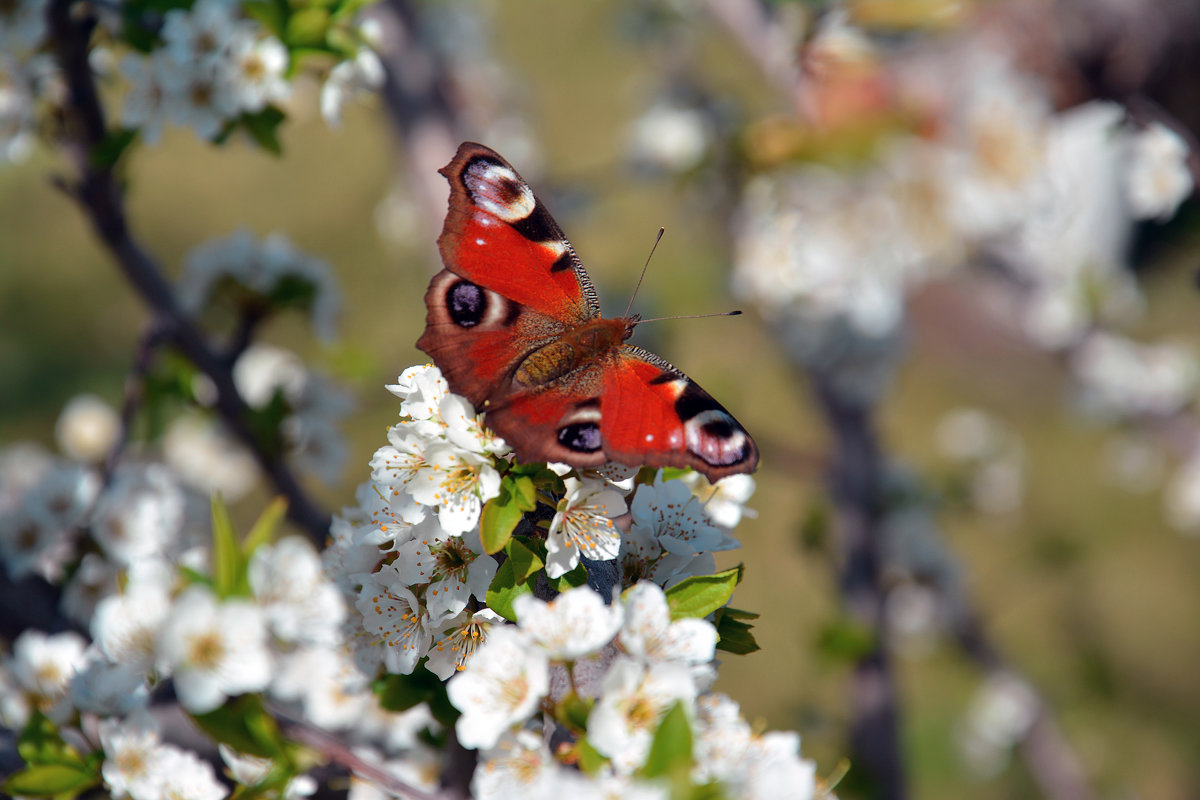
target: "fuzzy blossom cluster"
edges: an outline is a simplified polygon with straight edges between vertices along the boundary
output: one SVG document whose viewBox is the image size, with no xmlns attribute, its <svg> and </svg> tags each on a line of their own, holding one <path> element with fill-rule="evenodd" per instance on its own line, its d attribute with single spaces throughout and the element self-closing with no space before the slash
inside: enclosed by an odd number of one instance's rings
<svg viewBox="0 0 1200 800">
<path fill-rule="evenodd" d="M 903 322 L 905 297 L 912 288 L 980 256 L 1003 265 L 1018 278 L 1024 291 L 1019 321 L 1032 339 L 1051 349 L 1075 344 L 1096 320 L 1119 318 L 1139 309 L 1140 296 L 1127 267 L 1127 243 L 1138 220 L 1169 218 L 1193 189 L 1184 140 L 1160 123 L 1140 127 L 1126 120 L 1121 106 L 1097 101 L 1063 111 L 1052 109 L 1045 89 L 992 47 L 948 49 L 932 68 L 896 72 L 898 105 L 928 120 L 919 133 L 882 136 L 872 160 L 853 168 L 811 165 L 770 171 L 753 179 L 745 190 L 737 235 L 736 288 L 773 319 L 801 321 L 816 332 L 841 325 L 860 337 L 894 337 Z M 838 31 L 825 31 L 811 46 L 837 49 Z M 855 48 L 871 47 L 860 35 Z"/>
<path fill-rule="evenodd" d="M 104 753 L 103 778 L 110 792 L 138 800 L 219 798 L 227 793 L 207 762 L 164 738 L 149 711 L 168 679 L 179 702 L 191 713 L 206 713 L 240 693 L 263 692 L 327 730 L 348 731 L 353 744 L 378 754 L 379 761 L 402 756 L 421 764 L 433 763 L 434 753 L 417 737 L 435 724 L 424 704 L 401 715 L 383 710 L 342 638 L 348 610 L 336 585 L 326 577 L 321 557 L 308 541 L 294 536 L 258 546 L 246 564 L 246 592 L 220 597 L 210 584 L 193 576 L 210 574 L 210 502 L 188 489 L 183 479 L 166 464 L 126 460 L 105 478 L 97 467 L 119 434 L 117 414 L 96 397 L 80 397 L 66 406 L 55 431 L 67 459 L 21 443 L 0 450 L 0 566 L 13 581 L 35 574 L 62 588 L 59 612 L 88 634 L 24 631 L 0 657 L 0 726 L 18 732 L 37 711 L 64 729 L 78 726 L 81 713 L 102 718 L 97 745 Z M 235 774 L 255 768 L 244 756 L 230 752 L 225 759 Z"/>
<path fill-rule="evenodd" d="M 238 0 L 199 0 L 188 9 L 172 9 L 164 15 L 161 36 L 163 44 L 148 55 L 130 54 L 121 59 L 120 69 L 131 85 L 123 100 L 121 120 L 125 127 L 139 130 L 144 141 L 151 144 L 158 142 L 166 124 L 191 128 L 199 138 L 214 139 L 230 121 L 245 113 L 259 112 L 269 104 L 285 99 L 292 89 L 286 77 L 290 57 L 284 44 L 264 31 L 256 21 L 242 17 Z"/>
<path fill-rule="evenodd" d="M 799 738 L 792 733 L 754 733 L 733 700 L 710 691 L 717 634 L 711 623 L 700 619 L 672 620 L 666 596 L 659 585 L 643 580 L 610 605 L 588 587 L 573 588 L 547 603 L 526 595 L 516 603 L 517 624 L 494 628 L 485 644 L 448 686 L 449 698 L 462 713 L 455 727 L 461 744 L 480 751 L 480 761 L 472 781 L 473 796 L 479 800 L 514 797 L 547 798 L 570 796 L 668 798 L 669 786 L 639 777 L 662 719 L 675 707 L 683 708 L 694 742 L 691 778 L 695 785 L 718 784 L 726 797 L 811 799 L 816 793 L 815 764 L 800 757 Z M 589 704 L 585 732 L 588 744 L 605 759 L 601 766 L 588 775 L 563 763 L 571 748 L 550 751 L 542 708 L 573 696 Z"/>
<path fill-rule="evenodd" d="M 0 5 L 0 166 L 24 160 L 30 153 L 38 135 L 38 108 L 43 101 L 55 103 L 65 91 L 53 56 L 46 51 L 48 0 L 13 0 Z"/>
<path fill-rule="evenodd" d="M 328 262 L 298 250 L 286 236 L 277 233 L 260 240 L 247 230 L 240 230 L 227 237 L 207 242 L 191 251 L 186 259 L 178 290 L 181 304 L 190 313 L 199 314 L 219 300 L 252 310 L 264 311 L 280 305 L 293 305 L 307 310 L 314 330 L 321 339 L 331 342 L 336 336 L 341 297 Z"/>
<path fill-rule="evenodd" d="M 487 593 L 498 568 L 497 559 L 482 552 L 479 524 L 485 503 L 498 495 L 510 448 L 486 428 L 467 400 L 451 392 L 437 367 L 421 366 L 408 369 L 389 390 L 400 399 L 400 421 L 388 430 L 388 444 L 378 449 L 371 460 L 372 480 L 358 488 L 357 504 L 334 519 L 332 543 L 325 555 L 330 571 L 355 609 L 362 629 L 353 638 L 358 664 L 372 677 L 381 667 L 391 673 L 410 674 L 425 658 L 427 668 L 444 678 L 461 669 L 501 616 L 487 607 Z M 736 539 L 707 516 L 705 505 L 682 480 L 662 480 L 634 487 L 633 470 L 615 465 L 579 474 L 564 465 L 550 465 L 562 478 L 562 493 L 546 531 L 546 575 L 553 580 L 577 569 L 583 561 L 616 561 L 628 584 L 643 577 L 668 587 L 692 575 L 715 573 L 713 552 L 737 547 Z M 704 484 L 712 507 L 735 523 L 754 483 L 747 476 L 730 483 L 725 492 Z M 633 521 L 624 534 L 614 521 L 628 513 Z"/>
</svg>

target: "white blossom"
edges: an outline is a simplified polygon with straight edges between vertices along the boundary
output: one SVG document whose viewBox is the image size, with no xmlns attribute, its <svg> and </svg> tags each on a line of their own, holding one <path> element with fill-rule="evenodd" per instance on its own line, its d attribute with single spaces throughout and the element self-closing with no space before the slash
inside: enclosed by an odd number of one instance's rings
<svg viewBox="0 0 1200 800">
<path fill-rule="evenodd" d="M 260 473 L 257 463 L 249 452 L 233 439 L 231 435 L 215 421 L 196 414 L 178 416 L 170 422 L 163 439 L 164 460 L 183 481 L 205 495 L 219 492 L 226 501 L 233 502 L 252 490 L 259 481 Z"/>
<path fill-rule="evenodd" d="M 510 626 L 496 626 L 491 630 L 487 642 L 475 654 L 466 667 L 448 682 L 447 690 L 451 703 L 462 712 L 456 724 L 457 739 L 465 748 L 476 749 L 493 747 L 505 731 L 529 717 L 549 690 L 548 663 L 545 655 L 526 634 Z"/>
<path fill-rule="evenodd" d="M 464 609 L 472 595 L 481 602 L 486 601 L 486 594 L 498 567 L 496 559 L 483 553 L 481 541 L 476 537 L 450 536 L 432 517 L 414 528 L 414 537 L 397 548 L 398 571 L 401 579 L 410 586 L 427 585 L 425 596 L 430 615 L 436 619 L 456 615 Z"/>
<path fill-rule="evenodd" d="M 347 102 L 353 97 L 378 90 L 383 85 L 384 73 L 383 65 L 376 53 L 368 47 L 360 47 L 352 60 L 342 61 L 331 70 L 321 90 L 320 97 L 320 107 L 322 116 L 331 127 L 339 127 L 342 121 L 342 111 Z"/>
<path fill-rule="evenodd" d="M 552 660 L 575 660 L 596 652 L 614 638 L 624 619 L 623 607 L 616 603 L 607 606 L 601 596 L 587 586 L 580 586 L 561 593 L 548 603 L 527 594 L 519 595 L 512 604 L 520 627 Z"/>
<path fill-rule="evenodd" d="M 120 435 L 121 423 L 116 411 L 102 399 L 94 395 L 84 394 L 72 398 L 62 410 L 55 426 L 55 436 L 61 450 L 72 460 L 87 463 L 99 461 L 107 455 Z"/>
<path fill-rule="evenodd" d="M 477 650 L 486 642 L 491 627 L 505 623 L 502 617 L 487 607 L 474 612 L 464 610 L 450 619 L 437 623 L 435 627 L 438 632 L 430 648 L 427 668 L 443 680 L 448 680 L 454 673 L 463 671 Z"/>
<path fill-rule="evenodd" d="M 690 712 L 696 696 L 696 688 L 687 666 L 677 662 L 659 662 L 646 666 L 632 659 L 621 657 L 613 663 L 604 681 L 603 693 L 590 713 L 588 721 L 588 740 L 597 750 L 611 759 L 614 769 L 621 774 L 629 774 L 643 765 L 654 735 L 663 716 L 678 701 Z"/>
<path fill-rule="evenodd" d="M 430 444 L 426 451 L 424 463 L 416 472 L 406 487 L 417 502 L 437 508 L 437 517 L 443 528 L 452 535 L 460 535 L 474 528 L 478 523 L 484 502 L 499 494 L 500 475 L 491 464 L 491 458 L 447 442 Z"/>
<path fill-rule="evenodd" d="M 96 505 L 91 526 L 92 535 L 103 549 L 107 557 L 120 565 L 129 565 L 141 560 L 162 556 L 172 551 L 181 538 L 185 520 L 185 495 L 174 474 L 161 464 L 152 463 L 143 465 L 128 463 L 118 469 Z"/>
<path fill-rule="evenodd" d="M 91 622 L 90 632 L 95 642 L 110 660 L 148 671 L 154 667 L 157 656 L 157 640 L 170 612 L 172 603 L 170 594 L 173 570 L 162 562 L 144 561 L 132 566 L 123 592 L 108 596 L 99 602 Z"/>
<path fill-rule="evenodd" d="M 378 638 L 384 646 L 384 663 L 389 673 L 410 674 L 419 660 L 429 649 L 432 639 L 430 618 L 398 571 L 394 562 L 382 566 L 379 571 L 365 577 L 356 605 L 362 617 L 364 629 Z"/>
<path fill-rule="evenodd" d="M 168 619 L 160 631 L 157 650 L 160 658 L 174 673 L 175 687 L 181 703 L 189 712 L 202 713 L 216 709 L 228 696 L 265 689 L 271 679 L 272 663 L 267 644 L 267 630 L 261 611 L 252 604 L 235 600 L 221 602 L 204 587 L 194 586 L 177 598 Z"/>
<path fill-rule="evenodd" d="M 1131 136 L 1130 148 L 1131 152 L 1125 178 L 1128 201 L 1136 217 L 1164 220 L 1173 216 L 1179 204 L 1189 197 L 1194 189 L 1192 174 L 1188 167 L 1189 148 L 1180 135 L 1159 122 L 1154 122 Z"/>
<path fill-rule="evenodd" d="M 671 621 L 669 604 L 662 589 L 652 582 L 642 581 L 626 591 L 623 600 L 625 608 L 625 619 L 619 639 L 626 652 L 635 658 L 649 662 L 662 661 L 677 661 L 691 665 L 702 665 L 712 661 L 718 639 L 716 628 L 706 620 L 689 618 Z"/>
<path fill-rule="evenodd" d="M 145 707 L 150 695 L 145 673 L 133 665 L 109 661 L 98 649 L 90 648 L 83 665 L 70 681 L 70 695 L 73 706 L 81 711 L 104 716 L 124 715 Z"/>
<path fill-rule="evenodd" d="M 49 634 L 34 630 L 27 630 L 18 636 L 12 645 L 12 655 L 7 666 L 15 686 L 24 694 L 30 705 L 57 723 L 65 722 L 73 709 L 68 691 L 71 679 L 84 666 L 86 643 L 82 637 L 72 632 Z"/>
<path fill-rule="evenodd" d="M 359 725 L 373 701 L 367 678 L 355 665 L 347 653 L 327 646 L 311 646 L 284 656 L 272 680 L 271 694 L 279 699 L 299 703 L 307 720 L 320 727 L 331 730 L 339 730 Z"/>
<path fill-rule="evenodd" d="M 596 561 L 613 560 L 620 552 L 620 532 L 612 519 L 627 513 L 627 504 L 621 493 L 600 479 L 564 477 L 565 494 L 559 502 L 547 534 L 546 545 L 548 554 L 546 568 L 548 577 L 555 579 L 578 566 L 581 556 Z"/>
<path fill-rule="evenodd" d="M 286 642 L 332 645 L 338 641 L 339 629 L 346 612 L 340 592 L 325 576 L 319 556 L 308 539 L 294 535 L 285 537 L 273 544 L 260 546 L 252 555 L 248 568 L 248 579 L 255 599 L 262 608 L 268 625 L 275 636 Z"/>
</svg>

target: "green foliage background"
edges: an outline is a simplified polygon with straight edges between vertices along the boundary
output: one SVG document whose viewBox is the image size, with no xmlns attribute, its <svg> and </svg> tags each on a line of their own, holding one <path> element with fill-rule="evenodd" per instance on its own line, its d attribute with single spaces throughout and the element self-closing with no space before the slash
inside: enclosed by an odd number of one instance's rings
<svg viewBox="0 0 1200 800">
<path fill-rule="evenodd" d="M 934 289 L 918 299 L 907 359 L 884 411 L 883 430 L 890 452 L 935 478 L 948 470 L 933 448 L 933 427 L 943 412 L 967 403 L 999 415 L 1024 437 L 1028 469 L 1025 507 L 1012 517 L 986 519 L 953 510 L 942 516 L 950 546 L 963 562 L 971 593 L 1003 653 L 1043 691 L 1102 797 L 1184 798 L 1200 793 L 1200 543 L 1165 526 L 1158 494 L 1134 495 L 1107 483 L 1101 464 L 1108 432 L 1070 414 L 1063 375 L 1050 358 L 1017 342 L 960 337 L 951 295 Z M 418 232 L 409 248 L 388 246 L 375 228 L 374 213 L 398 165 L 391 133 L 380 110 L 353 110 L 341 131 L 330 131 L 318 117 L 295 117 L 282 128 L 283 157 L 275 160 L 241 140 L 215 149 L 173 130 L 158 147 L 137 149 L 128 176 L 133 231 L 176 275 L 188 248 L 246 225 L 258 234 L 280 231 L 332 264 L 346 295 L 342 343 L 321 350 L 297 319 L 272 322 L 266 338 L 301 352 L 357 390 L 360 407 L 347 426 L 353 454 L 342 484 L 316 489 L 329 508 L 345 504 L 398 409 L 382 385 L 425 356 L 416 351 L 436 229 L 415 218 Z M 588 203 L 556 213 L 590 271 L 611 314 L 621 310 L 659 224 L 668 229 L 637 303 L 643 315 L 694 313 L 731 307 L 726 285 L 730 257 L 724 224 L 670 179 L 648 180 L 621 173 L 625 127 L 652 97 L 664 68 L 653 51 L 609 35 L 619 24 L 620 4 L 539 1 L 493 8 L 495 55 L 511 68 L 519 99 L 543 145 L 543 171 L 517 164 L 531 181 L 583 188 Z M 744 560 L 747 574 L 733 604 L 762 613 L 754 631 L 763 651 L 744 657 L 725 656 L 719 684 L 767 727 L 798 729 L 822 773 L 830 773 L 845 750 L 849 662 L 819 641 L 837 619 L 830 541 L 800 531 L 825 500 L 819 471 L 826 438 L 799 377 L 752 314 L 738 319 L 660 323 L 639 331 L 639 340 L 684 369 L 736 414 L 763 446 L 755 518 L 737 529 L 746 549 L 722 560 L 722 567 Z M 57 156 L 43 150 L 29 163 L 0 172 L 0 442 L 51 438 L 56 412 L 75 393 L 94 392 L 116 405 L 145 314 L 68 199 L 51 187 Z M 981 675 L 944 642 L 923 654 L 897 655 L 914 797 L 997 799 L 1036 794 L 1019 760 L 991 781 L 970 776 L 956 754 L 960 725 Z M 1144 267 L 1151 308 L 1144 330 L 1195 342 L 1200 325 L 1193 271 L 1200 257 L 1200 232 L 1194 209 L 1184 209 Z M 752 116 L 775 108 L 761 80 L 715 30 L 703 40 L 703 80 Z M 260 491 L 236 510 L 252 520 L 268 498 Z"/>
</svg>

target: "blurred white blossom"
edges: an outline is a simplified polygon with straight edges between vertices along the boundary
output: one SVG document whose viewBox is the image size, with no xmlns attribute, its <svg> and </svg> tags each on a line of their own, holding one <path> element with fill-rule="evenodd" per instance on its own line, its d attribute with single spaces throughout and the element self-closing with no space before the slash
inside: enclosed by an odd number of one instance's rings
<svg viewBox="0 0 1200 800">
<path fill-rule="evenodd" d="M 121 421 L 115 410 L 102 399 L 94 395 L 84 394 L 72 398 L 64 407 L 56 423 L 55 430 L 56 439 L 62 452 L 73 460 L 86 463 L 98 462 L 106 456 L 117 440 L 121 432 Z"/>
<path fill-rule="evenodd" d="M 1192 194 L 1194 187 L 1192 174 L 1188 167 L 1189 148 L 1180 135 L 1161 123 L 1153 122 L 1131 136 L 1129 161 L 1125 177 L 1129 203 L 1136 217 L 1164 220 L 1173 216 L 1180 204 Z"/>
</svg>

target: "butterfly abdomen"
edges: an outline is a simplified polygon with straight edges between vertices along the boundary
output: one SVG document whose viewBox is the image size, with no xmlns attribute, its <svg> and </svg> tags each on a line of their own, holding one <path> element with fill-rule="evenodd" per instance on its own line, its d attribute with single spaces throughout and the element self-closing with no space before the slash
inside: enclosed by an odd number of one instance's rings
<svg viewBox="0 0 1200 800">
<path fill-rule="evenodd" d="M 593 363 L 607 352 L 615 352 L 627 335 L 628 326 L 626 320 L 596 318 L 566 331 L 557 339 L 529 353 L 520 364 L 514 375 L 515 382 L 526 389 L 536 389 L 547 385 L 573 372 L 583 366 Z"/>
</svg>

